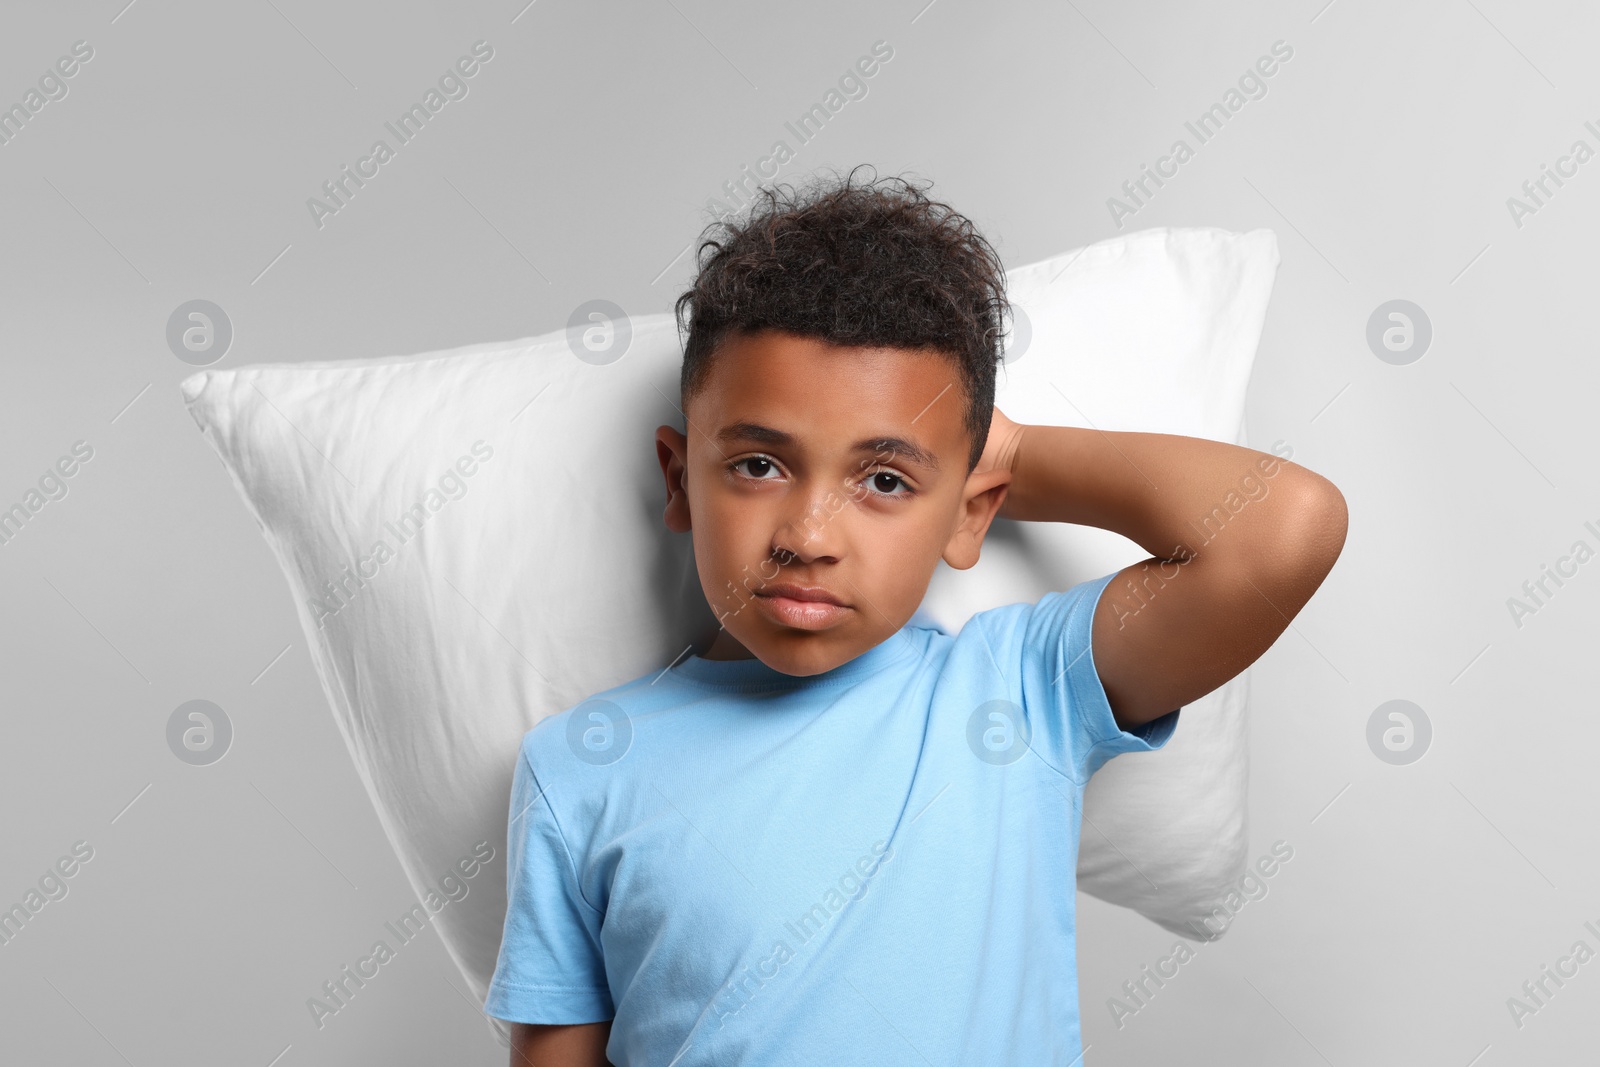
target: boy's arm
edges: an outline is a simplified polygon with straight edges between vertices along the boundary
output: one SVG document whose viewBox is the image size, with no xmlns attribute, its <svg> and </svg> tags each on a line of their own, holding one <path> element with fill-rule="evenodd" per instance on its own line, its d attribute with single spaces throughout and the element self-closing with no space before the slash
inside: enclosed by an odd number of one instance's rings
<svg viewBox="0 0 1600 1067">
<path fill-rule="evenodd" d="M 1015 424 L 995 410 L 995 461 L 1009 465 L 1012 480 L 998 515 L 1017 520 L 1065 522 L 1103 527 L 1135 541 L 1153 556 L 1118 572 L 1104 591 L 1093 621 L 1092 647 L 1095 666 L 1119 727 L 1127 731 L 1210 693 L 1244 670 L 1273 644 L 1323 581 L 1344 546 L 1348 515 L 1343 495 L 1324 477 L 1276 456 L 1240 446 L 1177 435 Z"/>
<path fill-rule="evenodd" d="M 611 1021 L 596 1023 L 568 1025 L 539 1025 L 520 1023 L 511 1023 L 511 1048 L 510 1067 L 611 1067 L 605 1053 L 611 1027 Z"/>
</svg>

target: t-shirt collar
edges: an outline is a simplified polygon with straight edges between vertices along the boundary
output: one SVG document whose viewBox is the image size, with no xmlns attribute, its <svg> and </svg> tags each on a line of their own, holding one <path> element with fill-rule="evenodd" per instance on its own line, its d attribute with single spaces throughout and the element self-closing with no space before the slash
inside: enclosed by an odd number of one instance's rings
<svg viewBox="0 0 1600 1067">
<path fill-rule="evenodd" d="M 730 660 L 711 660 L 695 654 L 685 657 L 671 668 L 671 674 L 685 680 L 712 686 L 745 687 L 756 686 L 775 689 L 806 688 L 855 681 L 919 654 L 919 640 L 916 630 L 909 625 L 878 644 L 831 670 L 808 676 L 789 675 L 769 666 L 756 657 Z"/>
</svg>

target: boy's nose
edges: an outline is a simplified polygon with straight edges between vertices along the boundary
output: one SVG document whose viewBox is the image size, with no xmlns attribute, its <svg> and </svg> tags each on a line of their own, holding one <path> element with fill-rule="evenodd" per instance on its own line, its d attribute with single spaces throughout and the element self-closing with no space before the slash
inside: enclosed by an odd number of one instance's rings
<svg viewBox="0 0 1600 1067">
<path fill-rule="evenodd" d="M 778 563 L 795 562 L 809 563 L 817 559 L 836 558 L 842 549 L 843 539 L 842 517 L 849 504 L 848 500 L 836 491 L 823 490 L 815 493 L 796 494 L 800 503 L 775 533 L 771 544 Z"/>
</svg>

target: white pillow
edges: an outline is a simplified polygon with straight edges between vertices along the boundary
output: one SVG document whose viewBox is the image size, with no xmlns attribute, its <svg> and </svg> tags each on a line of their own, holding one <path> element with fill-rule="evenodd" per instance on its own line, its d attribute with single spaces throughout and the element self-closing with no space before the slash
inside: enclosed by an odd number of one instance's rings
<svg viewBox="0 0 1600 1067">
<path fill-rule="evenodd" d="M 690 535 L 667 532 L 653 432 L 663 422 L 685 429 L 677 404 L 681 346 L 670 312 L 525 338 L 402 357 L 207 369 L 180 383 L 189 410 L 223 461 L 286 575 L 315 666 L 357 769 L 419 901 L 481 841 L 495 854 L 469 895 L 435 915 L 440 938 L 481 1002 L 496 964 L 506 906 L 504 860 L 511 774 L 521 738 L 540 719 L 676 660 L 694 636 L 717 627 L 697 580 Z M 1242 443 L 1245 392 L 1279 257 L 1271 230 L 1161 229 L 1121 235 L 1008 273 L 1019 322 L 997 385 L 999 407 L 1017 421 L 1176 433 Z M 1109 762 L 1086 789 L 1078 886 L 1192 938 L 1246 862 L 1245 676 L 1189 706 L 1164 750 Z M 998 521 L 972 571 L 938 569 L 921 611 L 952 633 L 976 611 L 1062 589 L 1146 557 L 1134 542 L 1091 527 Z M 504 1045 L 506 1024 L 486 1016 Z"/>
</svg>

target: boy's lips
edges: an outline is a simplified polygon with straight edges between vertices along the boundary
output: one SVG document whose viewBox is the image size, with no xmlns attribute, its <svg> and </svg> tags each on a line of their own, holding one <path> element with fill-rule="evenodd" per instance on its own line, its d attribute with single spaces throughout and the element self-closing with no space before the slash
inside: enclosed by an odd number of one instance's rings
<svg viewBox="0 0 1600 1067">
<path fill-rule="evenodd" d="M 805 587 L 786 583 L 766 587 L 755 596 L 763 614 L 774 621 L 793 628 L 811 630 L 825 629 L 835 624 L 852 609 L 840 602 L 837 597 L 821 587 Z"/>
<path fill-rule="evenodd" d="M 778 583 L 764 586 L 756 595 L 770 597 L 775 597 L 804 602 L 826 603 L 844 607 L 843 601 L 822 586 L 807 586 L 794 583 Z"/>
</svg>

